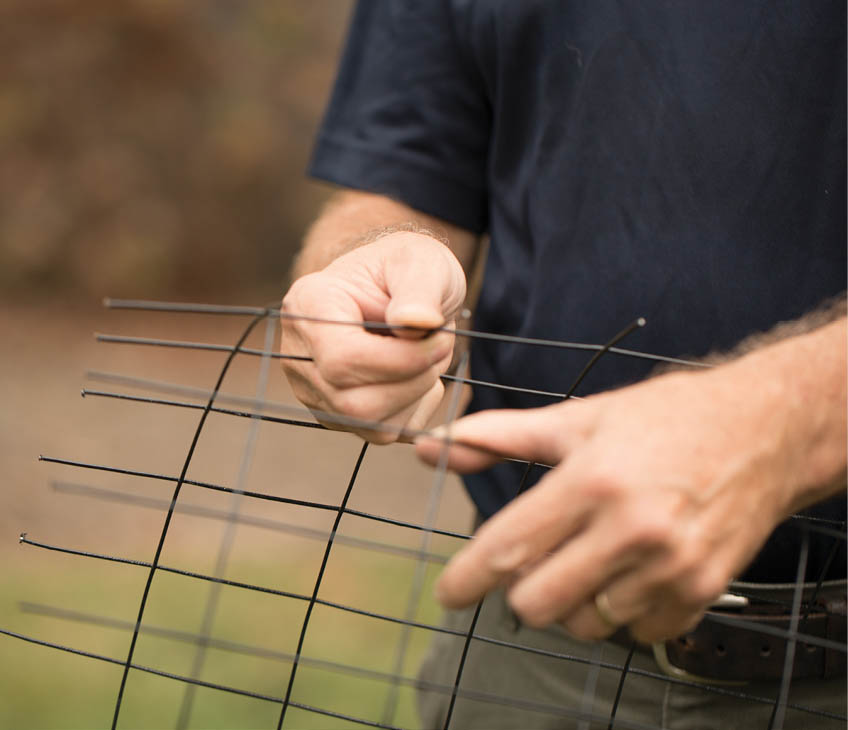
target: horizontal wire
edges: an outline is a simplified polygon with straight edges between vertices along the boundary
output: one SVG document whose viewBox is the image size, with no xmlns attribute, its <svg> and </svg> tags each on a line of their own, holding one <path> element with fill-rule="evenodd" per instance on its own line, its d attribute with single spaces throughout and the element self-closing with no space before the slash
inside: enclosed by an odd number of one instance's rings
<svg viewBox="0 0 848 730">
<path fill-rule="evenodd" d="M 218 392 L 216 396 L 216 401 L 258 410 L 267 410 L 292 416 L 312 415 L 317 419 L 343 427 L 376 430 L 394 434 L 401 438 L 409 441 L 422 436 L 442 441 L 444 444 L 457 445 L 506 461 L 523 464 L 528 464 L 526 460 L 518 459 L 492 448 L 454 438 L 448 439 L 436 436 L 429 430 L 395 426 L 377 421 L 347 416 L 341 414 L 295 406 L 279 402 Z M 162 393 L 183 395 L 200 399 L 209 399 L 211 390 L 162 381 L 99 371 L 86 371 L 86 377 L 90 380 L 146 389 Z M 550 466 L 536 462 L 537 466 L 550 468 Z"/>
<path fill-rule="evenodd" d="M 583 397 L 573 395 L 569 396 L 564 393 L 558 393 L 554 392 L 517 386 L 513 386 L 471 378 L 463 378 L 445 373 L 440 376 L 442 380 L 461 383 L 473 386 L 479 386 L 537 396 L 549 397 L 558 400 L 568 399 L 569 400 L 584 400 Z"/>
<path fill-rule="evenodd" d="M 153 311 L 180 313 L 214 314 L 244 316 L 255 316 L 263 314 L 275 314 L 279 311 L 262 307 L 172 302 L 165 302 L 150 300 L 137 300 L 106 297 L 102 302 L 104 307 L 110 309 Z"/>
<path fill-rule="evenodd" d="M 239 524 L 302 537 L 310 539 L 325 540 L 330 535 L 328 531 L 241 513 L 234 514 L 228 511 L 210 508 L 200 505 L 181 503 L 176 506 L 175 511 L 192 516 L 223 521 L 233 521 Z M 53 481 L 49 484 L 56 492 L 151 509 L 166 509 L 169 504 L 167 500 L 87 485 L 58 481 Z M 448 563 L 449 556 L 353 536 L 338 534 L 335 541 L 347 546 L 440 564 Z"/>
<path fill-rule="evenodd" d="M 231 352 L 236 349 L 234 346 L 214 343 L 208 343 L 155 338 L 95 333 L 96 341 L 104 343 L 143 345 L 167 348 L 222 352 Z M 268 357 L 274 359 L 288 359 L 302 361 L 313 361 L 310 356 L 284 354 L 276 351 L 266 351 L 254 348 L 240 347 L 239 352 L 250 356 Z"/>
<path fill-rule="evenodd" d="M 38 460 L 78 468 L 82 468 L 165 481 L 176 481 L 177 477 L 138 470 L 134 470 L 55 457 L 40 455 Z M 345 508 L 344 513 L 370 520 L 415 530 L 427 530 L 435 534 L 466 540 L 471 539 L 472 535 L 438 528 L 431 528 L 418 524 L 374 514 L 351 508 Z M 330 504 L 285 497 L 259 492 L 238 490 L 238 493 L 250 498 L 335 512 L 339 506 Z M 227 493 L 234 493 L 234 489 L 204 481 L 185 479 L 183 483 L 202 488 Z"/>
<path fill-rule="evenodd" d="M 264 313 L 268 316 L 278 316 L 285 319 L 332 325 L 364 327 L 368 329 L 392 331 L 397 330 L 423 329 L 428 333 L 442 331 L 459 336 L 507 343 L 573 350 L 599 351 L 604 349 L 604 345 L 582 343 L 491 333 L 443 326 L 430 328 L 418 328 L 409 326 L 389 324 L 385 322 L 344 320 L 318 317 L 282 311 L 278 309 L 250 307 L 120 299 L 107 299 L 103 303 L 108 308 L 115 309 L 206 314 L 248 315 L 255 316 Z M 687 359 L 665 356 L 616 347 L 610 347 L 607 351 L 618 355 L 667 363 L 702 368 L 713 367 L 706 363 Z"/>
<path fill-rule="evenodd" d="M 282 698 L 189 677 L 134 663 L 130 663 L 128 667 L 142 672 L 207 688 L 282 705 Z M 0 628 L 0 634 L 4 635 L 30 643 L 121 666 L 126 666 L 125 661 L 104 655 L 63 645 Z M 389 730 L 406 730 L 400 727 L 356 717 L 294 701 L 289 701 L 289 706 L 313 713 L 344 720 L 357 724 Z"/>
<path fill-rule="evenodd" d="M 232 352 L 234 347 L 229 345 L 182 340 L 175 340 L 96 333 L 95 337 L 98 342 L 113 344 L 125 344 L 220 352 Z M 512 386 L 486 381 L 469 378 L 464 378 L 444 373 L 439 376 L 442 380 L 539 396 L 554 398 L 560 400 L 565 398 L 566 394 L 516 386 Z M 312 362 L 313 357 L 285 354 L 275 351 L 266 351 L 258 349 L 241 347 L 238 351 L 246 355 Z M 579 396 L 571 396 L 572 399 L 580 400 Z"/>
<path fill-rule="evenodd" d="M 206 407 L 202 404 L 183 401 L 176 401 L 158 398 L 105 391 L 83 388 L 81 392 L 82 397 L 94 396 L 152 404 L 165 405 L 197 410 L 202 410 Z M 248 411 L 241 411 L 213 406 L 209 410 L 214 413 L 261 420 L 274 423 L 324 430 L 328 430 L 326 426 L 316 422 L 277 417 L 264 414 L 258 414 Z"/>
<path fill-rule="evenodd" d="M 629 673 L 671 684 L 703 690 L 707 692 L 765 704 L 773 704 L 774 699 L 746 693 L 724 687 L 693 682 L 630 666 Z M 473 640 L 546 657 L 564 660 L 586 665 L 597 665 L 605 669 L 621 671 L 624 666 L 611 662 L 598 662 L 592 659 L 520 644 L 474 633 Z M 425 630 L 464 638 L 467 632 L 432 624 L 399 618 L 318 598 L 315 603 L 345 612 Z M 159 565 L 158 570 L 196 579 L 220 583 L 229 586 L 299 600 L 306 601 L 310 598 L 302 594 L 206 575 L 190 571 Z M 25 532 L 19 538 L 21 543 L 51 551 L 123 564 L 145 567 L 151 567 L 148 562 L 57 546 L 30 539 Z M 844 716 L 816 708 L 790 703 L 786 707 L 809 714 L 841 720 L 848 719 Z M 817 638 L 797 633 L 798 640 L 814 644 Z"/>
</svg>

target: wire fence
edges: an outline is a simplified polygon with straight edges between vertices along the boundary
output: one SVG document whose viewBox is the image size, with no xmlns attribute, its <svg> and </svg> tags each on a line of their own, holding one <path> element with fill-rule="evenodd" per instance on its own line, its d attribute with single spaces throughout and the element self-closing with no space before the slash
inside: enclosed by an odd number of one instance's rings
<svg viewBox="0 0 848 730">
<path fill-rule="evenodd" d="M 137 560 L 104 551 L 81 550 L 22 533 L 19 540 L 27 547 L 91 561 L 106 561 L 146 574 L 134 618 L 119 618 L 72 607 L 21 600 L 19 608 L 24 613 L 128 634 L 127 655 L 115 657 L 1 628 L 2 635 L 116 666 L 120 675 L 110 727 L 120 727 L 126 688 L 140 672 L 183 684 L 174 727 L 188 728 L 202 688 L 277 706 L 276 728 L 294 727 L 290 709 L 323 718 L 329 727 L 364 726 L 402 730 L 411 728 L 397 723 L 400 692 L 415 691 L 443 696 L 446 708 L 440 728 L 454 727 L 454 709 L 462 702 L 521 710 L 530 718 L 568 721 L 582 727 L 657 728 L 619 714 L 627 681 L 636 678 L 771 708 L 763 730 L 783 728 L 787 710 L 809 719 L 809 728 L 826 721 L 845 724 L 845 714 L 793 700 L 789 692 L 800 667 L 814 667 L 804 676 L 826 675 L 845 662 L 845 607 L 822 600 L 832 586 L 824 578 L 845 541 L 845 524 L 796 514 L 790 521 L 801 535 L 795 582 L 779 594 L 765 595 L 752 584 L 733 584 L 731 591 L 742 603 L 766 607 L 767 621 L 737 608 L 709 612 L 705 621 L 750 633 L 764 657 L 783 657 L 769 693 L 737 683 L 709 682 L 676 668 L 669 655 L 692 638 L 653 647 L 658 665 L 633 660 L 644 650 L 631 641 L 624 645 L 620 661 L 608 661 L 598 649 L 585 655 L 556 651 L 523 640 L 517 625 L 512 639 L 479 631 L 479 618 L 492 599 L 483 600 L 470 612 L 463 628 L 421 619 L 420 608 L 431 568 L 442 565 L 471 534 L 437 526 L 447 475 L 444 455 L 435 473 L 425 509 L 401 518 L 351 506 L 363 465 L 370 457 L 370 447 L 363 443 L 350 469 L 345 489 L 338 501 L 311 500 L 270 489 L 249 489 L 249 475 L 260 428 L 311 430 L 319 441 L 329 435 L 308 410 L 268 397 L 271 361 L 296 356 L 273 351 L 278 318 L 299 316 L 272 308 L 108 300 L 108 308 L 246 319 L 245 327 L 233 345 L 110 334 L 96 335 L 100 343 L 223 353 L 227 356 L 211 388 L 108 372 L 90 371 L 84 397 L 117 401 L 133 408 L 150 405 L 200 413 L 179 472 L 168 473 L 47 454 L 39 458 L 78 473 L 98 472 L 173 484 L 170 499 L 104 488 L 83 482 L 56 480 L 50 486 L 55 493 L 108 502 L 119 507 L 165 511 L 151 560 Z M 467 682 L 466 665 L 475 646 L 485 647 L 586 668 L 585 688 L 580 702 L 570 705 L 482 689 Z M 538 348 L 585 351 L 587 360 L 563 393 L 469 379 L 466 354 L 444 379 L 448 387 L 447 422 L 459 413 L 461 386 L 500 388 L 558 400 L 569 398 L 600 358 L 614 355 L 698 368 L 705 364 L 622 348 L 619 343 L 646 322 L 639 318 L 604 344 L 576 343 L 455 330 L 458 338 L 477 338 Z M 237 525 L 287 535 L 323 548 L 308 591 L 276 575 L 268 584 L 226 577 L 235 546 Z M 391 612 L 326 597 L 327 566 L 339 548 L 406 561 L 408 591 Z M 272 598 L 304 609 L 292 626 L 293 652 L 215 635 L 223 588 Z M 359 618 L 395 631 L 391 656 L 380 669 L 361 662 L 314 656 L 307 649 L 317 609 Z M 211 414 L 249 422 L 235 479 L 229 484 L 189 478 L 193 458 Z M 199 629 L 191 631 L 149 622 L 146 613 L 154 580 L 166 574 L 207 586 Z M 379 683 L 385 690 L 369 714 L 305 700 L 299 693 L 298 677 L 304 670 Z M 223 523 L 219 544 L 205 548 L 214 559 L 209 572 L 168 565 L 162 555 L 177 514 Z M 408 670 L 412 632 L 456 638 L 457 657 L 452 682 L 436 682 L 414 676 Z M 256 691 L 260 678 L 245 676 L 239 685 L 204 679 L 211 652 L 272 660 L 278 692 Z M 189 668 L 179 673 L 168 668 L 166 652 L 161 667 L 138 663 L 136 648 L 141 635 L 192 648 Z M 278 504 L 327 515 L 331 525 L 315 528 L 302 519 L 284 520 L 244 512 L 245 503 Z M 234 394 L 223 388 L 236 357 L 260 358 L 253 395 Z M 810 535 L 824 536 L 833 543 L 819 575 L 808 576 Z M 226 509 L 184 499 L 183 489 L 190 485 L 193 494 L 219 493 L 229 500 Z M 372 422 L 319 412 L 321 421 L 341 427 L 375 427 Z M 601 713 L 595 700 L 601 672 L 616 679 Z M 326 326 L 391 329 L 385 324 L 310 319 Z M 352 519 L 375 528 L 363 536 L 340 529 Z M 532 470 L 548 466 L 524 464 L 516 495 L 524 489 Z M 247 347 L 247 341 L 264 326 L 262 347 Z M 397 435 L 410 439 L 423 432 L 400 428 Z M 394 530 L 388 539 L 376 533 L 377 525 Z"/>
</svg>

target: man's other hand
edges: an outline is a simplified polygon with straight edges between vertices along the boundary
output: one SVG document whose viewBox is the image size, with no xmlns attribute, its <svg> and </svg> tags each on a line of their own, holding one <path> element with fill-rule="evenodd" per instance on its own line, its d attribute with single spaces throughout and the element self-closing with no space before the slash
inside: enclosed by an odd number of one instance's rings
<svg viewBox="0 0 848 730">
<path fill-rule="evenodd" d="M 536 484 L 485 523 L 470 544 L 453 558 L 438 582 L 437 595 L 451 609 L 470 605 L 500 583 L 508 586 L 508 600 L 519 617 L 532 627 L 558 622 L 578 638 L 603 638 L 625 624 L 637 640 L 652 641 L 684 634 L 751 561 L 774 527 L 791 513 L 844 489 L 846 454 L 846 326 L 844 318 L 808 334 L 788 339 L 708 371 L 667 374 L 621 390 L 538 409 L 481 412 L 459 420 L 450 428 L 450 467 L 462 472 L 477 471 L 496 462 L 498 453 L 554 467 Z M 418 440 L 419 455 L 434 464 L 445 444 L 437 438 Z"/>
</svg>

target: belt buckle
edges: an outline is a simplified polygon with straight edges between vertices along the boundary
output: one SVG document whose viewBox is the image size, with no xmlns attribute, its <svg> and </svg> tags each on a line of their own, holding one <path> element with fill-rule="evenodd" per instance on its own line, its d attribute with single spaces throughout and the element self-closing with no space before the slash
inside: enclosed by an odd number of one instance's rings
<svg viewBox="0 0 848 730">
<path fill-rule="evenodd" d="M 672 678 L 694 683 L 727 686 L 742 686 L 748 683 L 743 680 L 723 680 L 705 677 L 691 673 L 671 663 L 669 659 L 666 647 L 666 640 L 652 643 L 652 650 L 654 658 L 663 673 Z M 710 608 L 741 608 L 747 606 L 749 602 L 747 597 L 729 593 L 724 593 L 710 605 Z"/>
</svg>

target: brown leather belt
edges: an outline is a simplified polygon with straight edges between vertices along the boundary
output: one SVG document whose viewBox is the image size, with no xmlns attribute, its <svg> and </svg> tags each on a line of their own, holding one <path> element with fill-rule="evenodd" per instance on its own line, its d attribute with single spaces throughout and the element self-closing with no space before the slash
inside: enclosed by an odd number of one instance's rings
<svg viewBox="0 0 848 730">
<path fill-rule="evenodd" d="M 779 680 L 783 675 L 789 638 L 784 634 L 791 629 L 791 614 L 776 598 L 781 593 L 791 600 L 788 587 L 778 586 L 773 590 L 760 586 L 751 594 L 748 606 L 732 609 L 710 610 L 695 628 L 684 636 L 655 645 L 654 653 L 663 669 L 669 674 L 698 681 L 739 682 Z M 792 679 L 826 678 L 846 676 L 846 599 L 844 582 L 834 582 L 815 596 L 813 603 L 803 605 L 798 625 L 792 673 Z M 820 643 L 804 642 L 804 636 L 815 637 Z M 745 593 L 737 584 L 730 591 Z"/>
<path fill-rule="evenodd" d="M 755 629 L 714 620 L 728 618 L 731 613 L 710 611 L 693 631 L 675 640 L 665 642 L 666 655 L 670 663 L 689 674 L 709 679 L 728 681 L 779 680 L 783 675 L 788 639 Z M 792 673 L 793 679 L 837 677 L 846 674 L 846 655 L 844 647 L 846 639 L 845 598 L 839 602 L 820 605 L 799 622 L 798 633 L 842 644 L 842 650 L 797 640 Z M 790 616 L 742 611 L 732 614 L 765 627 L 788 631 L 790 627 Z"/>
</svg>

